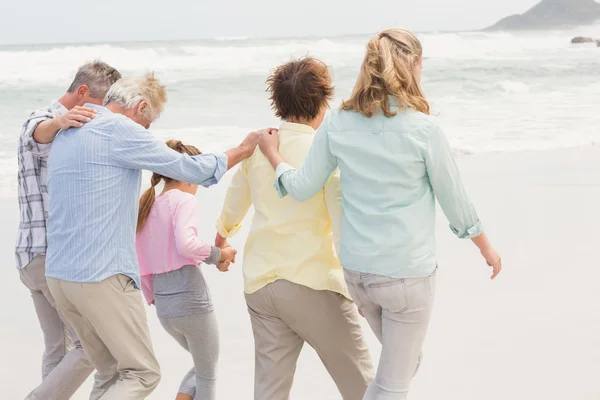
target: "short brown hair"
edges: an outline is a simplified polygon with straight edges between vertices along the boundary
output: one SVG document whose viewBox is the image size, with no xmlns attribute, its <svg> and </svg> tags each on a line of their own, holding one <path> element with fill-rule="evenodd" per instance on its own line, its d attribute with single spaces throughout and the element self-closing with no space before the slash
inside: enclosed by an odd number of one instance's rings
<svg viewBox="0 0 600 400">
<path fill-rule="evenodd" d="M 327 106 L 332 97 L 334 92 L 329 71 L 325 63 L 312 57 L 306 57 L 293 60 L 276 68 L 266 82 L 268 86 L 267 90 L 270 94 L 271 106 L 276 116 L 284 120 L 295 118 L 313 120 L 318 116 L 324 106 Z"/>
</svg>

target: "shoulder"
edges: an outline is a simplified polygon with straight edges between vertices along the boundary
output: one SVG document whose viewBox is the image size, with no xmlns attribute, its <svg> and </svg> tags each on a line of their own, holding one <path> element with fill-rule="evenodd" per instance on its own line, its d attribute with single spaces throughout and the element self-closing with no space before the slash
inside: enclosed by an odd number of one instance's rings
<svg viewBox="0 0 600 400">
<path fill-rule="evenodd" d="M 155 140 L 154 136 L 145 128 L 132 120 L 131 119 L 120 114 L 110 113 L 112 114 L 105 114 L 93 120 L 94 124 L 94 128 L 101 130 L 110 135 L 114 143 L 117 143 L 118 145 L 127 147 L 133 145 L 134 143 L 139 144 L 140 142 L 153 141 Z"/>
<path fill-rule="evenodd" d="M 394 118 L 398 118 L 404 129 L 415 137 L 419 138 L 427 142 L 440 136 L 441 134 L 441 129 L 435 117 L 410 109 L 404 112 L 398 114 Z"/>
<path fill-rule="evenodd" d="M 150 133 L 146 129 L 129 118 L 123 115 L 115 113 L 106 113 L 101 116 L 102 119 L 101 122 L 107 125 L 111 125 L 121 129 L 133 130 L 137 130 L 144 131 Z"/>
<path fill-rule="evenodd" d="M 178 190 L 171 190 L 164 194 L 164 195 L 168 197 L 169 202 L 174 210 L 178 209 L 183 206 L 197 206 L 197 199 L 195 195 Z"/>
<path fill-rule="evenodd" d="M 25 127 L 31 122 L 37 123 L 54 118 L 61 115 L 56 109 L 53 104 L 48 106 L 40 108 L 31 112 L 26 122 L 25 123 Z"/>
</svg>

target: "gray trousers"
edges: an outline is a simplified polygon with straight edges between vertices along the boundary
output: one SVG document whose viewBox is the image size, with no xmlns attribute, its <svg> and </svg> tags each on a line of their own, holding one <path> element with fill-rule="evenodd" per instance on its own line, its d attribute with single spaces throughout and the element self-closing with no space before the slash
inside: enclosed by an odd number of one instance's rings
<svg viewBox="0 0 600 400">
<path fill-rule="evenodd" d="M 179 389 L 179 393 L 187 394 L 198 400 L 216 400 L 216 382 L 219 351 L 219 338 L 218 327 L 215 312 L 211 310 L 205 313 L 173 318 L 159 318 L 163 327 L 182 347 L 191 353 L 193 360 L 194 366 L 184 378 Z"/>
<path fill-rule="evenodd" d="M 353 302 L 339 294 L 325 290 L 319 291 L 284 280 L 278 280 L 251 294 L 245 294 L 255 339 L 255 383 L 254 396 L 255 400 L 288 400 L 292 385 L 298 357 L 306 341 L 317 353 L 336 384 L 344 400 L 361 400 L 373 376 L 373 367 L 368 348 L 364 340 L 358 314 Z M 319 394 L 315 393 L 315 398 L 319 398 Z"/>
<path fill-rule="evenodd" d="M 45 255 L 38 255 L 27 265 L 19 271 L 21 280 L 30 291 L 43 334 L 45 348 L 42 360 L 42 383 L 27 396 L 25 400 L 68 400 L 84 382 L 94 370 L 84 353 L 79 339 L 75 333 L 57 309 L 56 304 L 49 290 L 45 274 Z"/>
<path fill-rule="evenodd" d="M 388 277 L 345 270 L 345 278 L 351 295 L 382 345 L 381 355 L 375 379 L 370 385 L 363 400 L 403 400 L 407 399 L 410 384 L 420 361 L 421 351 L 428 327 L 435 294 L 435 273 L 429 277 L 405 279 Z"/>
</svg>

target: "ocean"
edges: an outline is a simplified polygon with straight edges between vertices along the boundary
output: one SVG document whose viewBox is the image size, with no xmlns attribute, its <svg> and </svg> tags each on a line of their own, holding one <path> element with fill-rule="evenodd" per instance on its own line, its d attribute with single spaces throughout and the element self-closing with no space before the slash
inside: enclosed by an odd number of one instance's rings
<svg viewBox="0 0 600 400">
<path fill-rule="evenodd" d="M 18 135 L 22 124 L 30 112 L 57 99 L 67 88 L 78 66 L 87 61 L 99 58 L 113 65 L 125 75 L 154 71 L 168 87 L 169 99 L 165 112 L 152 128 L 155 135 L 164 139 L 175 138 L 193 143 L 205 151 L 222 150 L 237 143 L 248 131 L 278 124 L 270 109 L 264 82 L 272 68 L 294 57 L 309 55 L 322 59 L 331 67 L 336 88 L 335 106 L 350 94 L 360 66 L 368 35 L 322 38 L 219 38 L 207 40 L 164 42 L 9 46 L 0 47 L 0 197 L 14 196 L 16 185 L 16 159 Z M 449 138 L 457 154 L 466 155 L 487 152 L 538 150 L 591 144 L 600 141 L 600 49 L 592 45 L 570 45 L 571 38 L 580 35 L 594 36 L 600 26 L 572 31 L 525 33 L 419 33 L 424 47 L 423 87 L 432 105 L 432 109 Z"/>
<path fill-rule="evenodd" d="M 411 399 L 510 400 L 600 400 L 597 374 L 600 369 L 600 312 L 597 283 L 600 278 L 596 252 L 600 237 L 596 221 L 600 220 L 600 146 L 589 146 L 600 141 L 600 47 L 570 45 L 571 38 L 580 35 L 600 37 L 600 27 L 571 31 L 535 33 L 420 33 L 425 52 L 423 85 L 435 113 L 455 149 L 464 180 L 491 239 L 504 258 L 504 270 L 497 280 L 489 282 L 489 271 L 474 246 L 453 236 L 440 212 L 436 236 L 439 264 L 436 303 L 424 350 L 424 362 L 411 386 Z M 43 338 L 27 289 L 20 284 L 13 255 L 18 219 L 16 195 L 16 160 L 18 132 L 31 110 L 56 100 L 66 90 L 78 65 L 99 57 L 128 74 L 139 74 L 153 69 L 168 86 L 170 99 L 165 112 L 151 129 L 160 139 L 179 138 L 207 151 L 224 149 L 238 143 L 249 130 L 278 124 L 269 107 L 264 82 L 272 67 L 293 57 L 310 54 L 330 64 L 338 91 L 333 107 L 349 94 L 358 73 L 368 35 L 342 37 L 266 39 L 232 38 L 179 42 L 48 45 L 0 47 L 0 265 L 0 338 L 0 399 L 21 399 L 39 383 Z M 215 303 L 221 339 L 217 398 L 244 400 L 253 397 L 254 340 L 243 295 L 242 261 L 252 210 L 231 244 L 239 250 L 238 261 L 226 275 L 208 266 L 202 267 Z M 191 366 L 191 357 L 164 330 L 150 306 L 146 312 L 154 346 L 162 371 L 162 381 L 149 400 L 173 398 L 181 379 Z M 341 396 L 315 352 L 306 344 L 299 359 L 291 396 L 294 400 L 338 400 Z M 231 177 L 229 172 L 218 186 L 199 190 L 199 237 L 207 241 L 214 237 L 214 224 Z M 360 319 L 366 339 L 376 364 L 382 347 L 364 320 Z M 71 400 L 89 399 L 90 379 Z"/>
</svg>

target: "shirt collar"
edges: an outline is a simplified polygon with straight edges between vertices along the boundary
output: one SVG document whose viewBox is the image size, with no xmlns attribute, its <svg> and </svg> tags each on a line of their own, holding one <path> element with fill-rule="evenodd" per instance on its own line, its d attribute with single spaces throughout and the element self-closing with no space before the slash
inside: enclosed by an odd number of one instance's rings
<svg viewBox="0 0 600 400">
<path fill-rule="evenodd" d="M 68 111 L 64 105 L 58 101 L 56 101 L 52 106 L 53 109 L 57 111 L 60 115 L 62 115 L 68 112 Z"/>
<path fill-rule="evenodd" d="M 316 131 L 311 127 L 307 125 L 289 122 L 285 122 L 283 123 L 282 123 L 279 129 L 282 130 L 292 131 L 298 133 L 315 134 Z"/>
<path fill-rule="evenodd" d="M 87 103 L 83 106 L 88 107 L 94 109 L 98 113 L 111 113 L 111 111 L 104 107 L 99 105 L 88 103 Z"/>
</svg>

